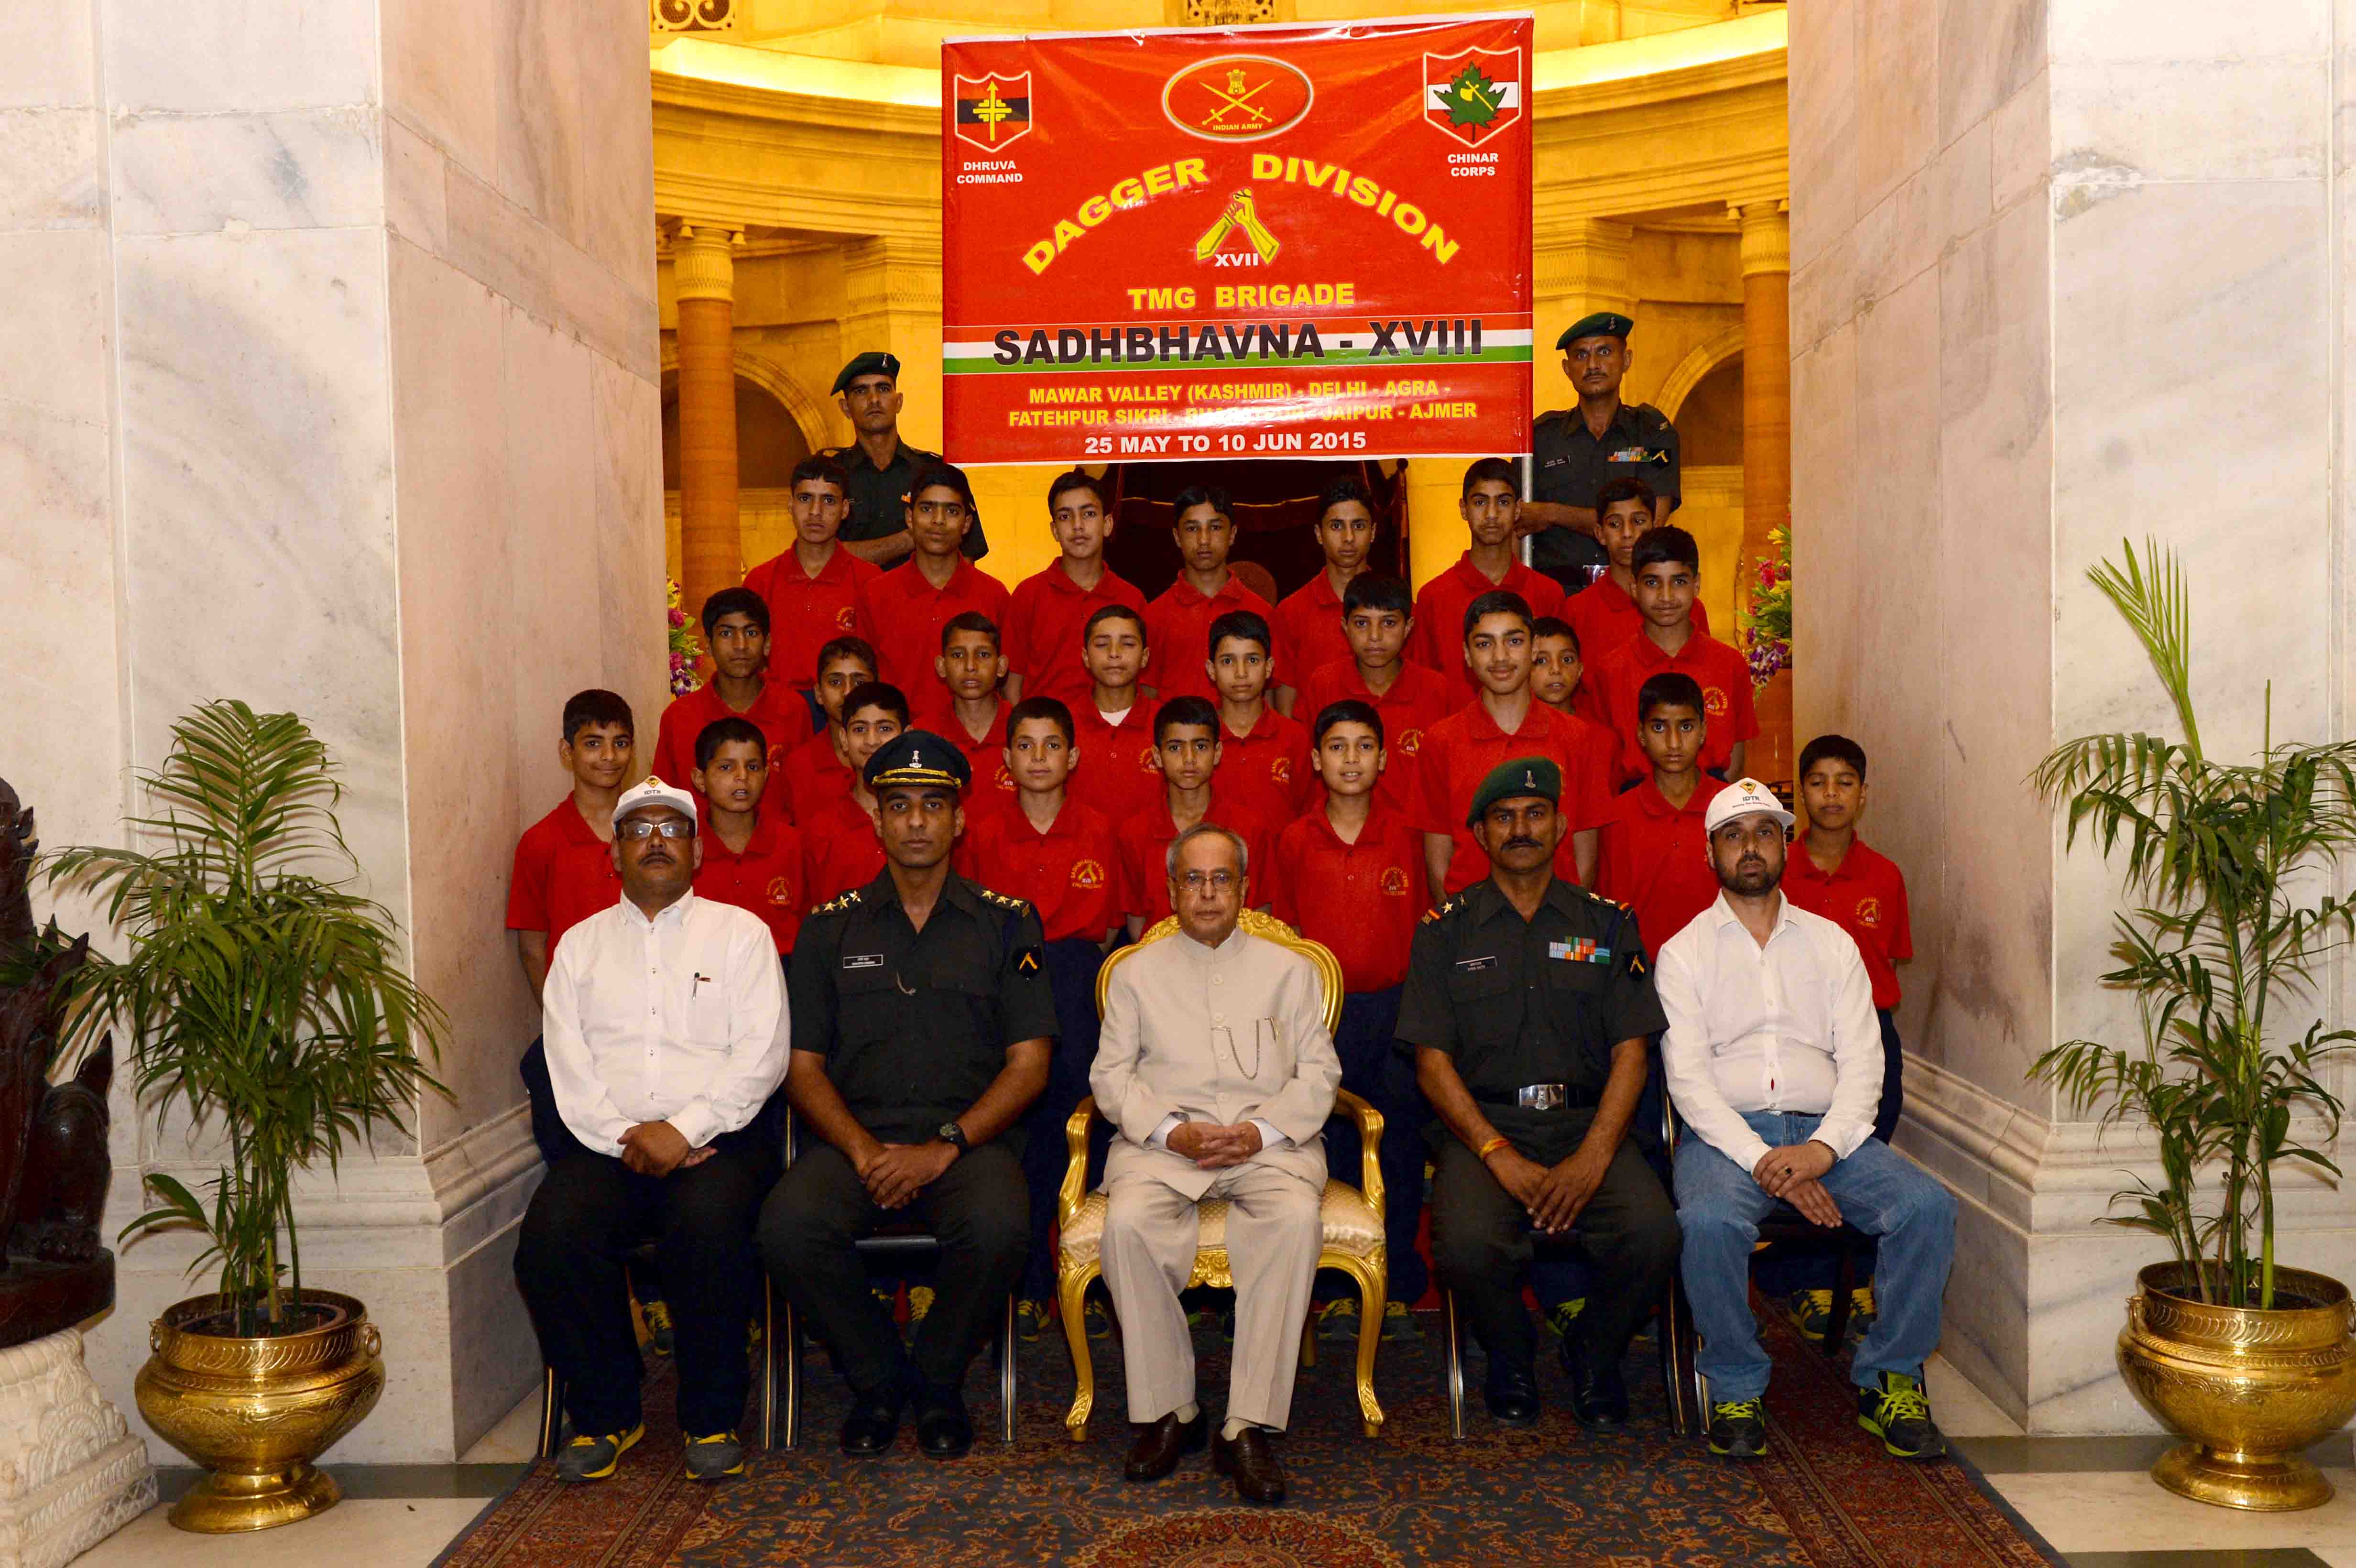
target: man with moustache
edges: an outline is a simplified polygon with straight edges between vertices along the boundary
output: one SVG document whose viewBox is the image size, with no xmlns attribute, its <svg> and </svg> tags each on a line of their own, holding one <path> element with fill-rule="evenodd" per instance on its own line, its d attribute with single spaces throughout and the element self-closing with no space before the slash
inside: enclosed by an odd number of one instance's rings
<svg viewBox="0 0 2356 1568">
<path fill-rule="evenodd" d="M 639 1353 L 630 1317 L 624 1254 L 652 1232 L 675 1331 L 679 1413 L 690 1476 L 706 1481 L 743 1473 L 743 1449 L 735 1429 L 750 1389 L 744 1332 L 759 1304 L 759 1272 L 750 1249 L 754 1218 L 774 1179 L 776 1150 L 755 1119 L 782 1078 L 789 1044 L 781 976 L 767 926 L 753 912 L 694 895 L 691 883 L 702 856 L 694 796 L 652 776 L 616 799 L 610 851 L 623 890 L 617 901 L 573 926 L 557 950 L 543 987 L 543 1036 L 555 1106 L 578 1146 L 552 1165 L 528 1206 L 513 1265 L 547 1362 L 564 1381 L 572 1436 L 555 1462 L 565 1481 L 604 1480 L 641 1437 Z"/>
<path fill-rule="evenodd" d="M 1030 1239 L 1019 1118 L 1046 1083 L 1056 1017 L 1044 963 L 1041 923 L 1030 903 L 985 890 L 950 870 L 950 852 L 966 822 L 959 797 L 971 778 L 964 752 L 938 734 L 911 729 L 876 749 L 863 768 L 886 864 L 882 874 L 811 912 L 796 939 L 790 988 L 795 1038 L 785 1086 L 801 1126 L 798 1155 L 761 1211 L 756 1239 L 771 1277 L 835 1354 L 854 1395 L 840 1444 L 851 1456 L 881 1456 L 894 1445 L 903 1408 L 915 1404 L 918 1448 L 930 1458 L 950 1459 L 969 1450 L 974 1435 L 960 1391 L 968 1363 L 992 1333 L 1022 1272 Z M 875 1299 L 854 1244 L 904 1211 L 940 1240 L 936 1300 L 905 1347 L 887 1309 Z"/>
<path fill-rule="evenodd" d="M 1793 816 L 1763 785 L 1747 777 L 1714 797 L 1705 816 L 1708 857 L 1722 891 L 1717 900 L 1662 946 L 1656 983 L 1668 1026 L 1662 1050 L 1667 1090 L 1686 1126 L 1674 1159 L 1684 1281 L 1702 1341 L 1697 1368 L 1710 1382 L 1709 1449 L 1724 1457 L 1758 1458 L 1766 1447 L 1762 1400 L 1771 1369 L 1748 1304 L 1749 1261 L 1760 1221 L 1782 1201 L 1828 1229 L 1846 1221 L 1878 1238 L 1877 1317 L 1851 1364 L 1858 1423 L 1899 1459 L 1933 1460 L 1945 1451 L 1927 1403 L 1922 1365 L 1939 1340 L 1943 1296 L 1952 1260 L 1956 1204 L 1944 1186 L 1872 1136 L 1884 1064 L 1869 978 L 1855 942 L 1835 923 L 1791 905 L 1780 890 Z"/>
<path fill-rule="evenodd" d="M 1430 1211 L 1434 1269 L 1457 1297 L 1488 1359 L 1487 1407 L 1501 1423 L 1529 1425 L 1539 1418 L 1534 1329 L 1521 1301 L 1521 1276 L 1533 1256 L 1533 1235 L 1576 1240 L 1596 1270 L 1596 1285 L 1560 1346 L 1576 1419 L 1593 1431 L 1617 1431 L 1627 1423 L 1629 1399 L 1620 1366 L 1631 1339 L 1678 1259 L 1678 1224 L 1658 1179 L 1627 1134 L 1647 1076 L 1647 1037 L 1663 1025 L 1633 914 L 1556 875 L 1553 859 L 1566 829 L 1561 771 L 1551 759 L 1531 756 L 1504 761 L 1478 784 L 1466 820 L 1492 870 L 1424 918 L 1414 941 L 1396 1033 L 1415 1053 L 1419 1083 L 1439 1119 Z"/>
</svg>

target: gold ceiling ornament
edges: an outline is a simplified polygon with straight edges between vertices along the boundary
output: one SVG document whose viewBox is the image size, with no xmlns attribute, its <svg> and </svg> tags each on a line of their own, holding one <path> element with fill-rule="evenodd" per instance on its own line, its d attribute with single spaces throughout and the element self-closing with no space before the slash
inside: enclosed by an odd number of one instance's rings
<svg viewBox="0 0 2356 1568">
<path fill-rule="evenodd" d="M 734 32 L 736 28 L 736 7 L 734 0 L 648 0 L 649 30 L 658 33 L 696 33 Z"/>
</svg>

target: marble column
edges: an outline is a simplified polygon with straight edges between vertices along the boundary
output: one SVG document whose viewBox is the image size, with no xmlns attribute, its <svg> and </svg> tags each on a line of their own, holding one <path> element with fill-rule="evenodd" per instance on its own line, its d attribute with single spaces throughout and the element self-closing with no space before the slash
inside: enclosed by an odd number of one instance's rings
<svg viewBox="0 0 2356 1568">
<path fill-rule="evenodd" d="M 1756 563 L 1772 553 L 1770 531 L 1787 527 L 1791 517 L 1791 384 L 1789 338 L 1791 250 L 1787 202 L 1762 201 L 1743 204 L 1730 210 L 1740 225 L 1740 262 L 1743 290 L 1743 537 L 1737 567 L 1737 603 L 1745 604 L 1755 580 Z M 1754 693 L 1761 732 L 1749 745 L 1745 771 L 1764 781 L 1784 782 L 1794 777 L 1793 674 L 1783 671 Z M 1735 641 L 1740 629 L 1729 627 L 1725 640 Z"/>
<path fill-rule="evenodd" d="M 676 282 L 681 581 L 681 603 L 695 617 L 709 595 L 743 581 L 733 339 L 734 251 L 743 236 L 718 225 L 683 224 L 672 247 Z"/>
<path fill-rule="evenodd" d="M 922 449 L 943 450 L 941 363 L 942 292 L 939 238 L 936 236 L 874 236 L 852 241 L 842 252 L 847 310 L 842 320 L 841 359 L 873 349 L 892 353 L 902 362 L 898 388 L 905 399 L 899 426 L 904 440 Z M 1002 536 L 992 528 L 993 550 Z"/>
</svg>

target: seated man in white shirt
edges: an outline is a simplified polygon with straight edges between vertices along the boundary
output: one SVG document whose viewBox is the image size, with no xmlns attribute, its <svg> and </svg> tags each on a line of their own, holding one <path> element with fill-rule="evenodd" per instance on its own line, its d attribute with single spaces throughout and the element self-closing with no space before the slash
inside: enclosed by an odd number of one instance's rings
<svg viewBox="0 0 2356 1568">
<path fill-rule="evenodd" d="M 624 1257 L 649 1237 L 655 1242 L 675 1328 L 679 1411 L 689 1475 L 706 1481 L 743 1473 L 743 1449 L 735 1430 L 750 1389 L 744 1334 L 761 1299 L 753 1225 L 776 1175 L 780 1150 L 755 1118 L 784 1076 L 788 1043 L 781 971 L 766 925 L 750 912 L 695 896 L 691 886 L 701 855 L 694 797 L 651 776 L 616 800 L 611 849 L 623 888 L 618 901 L 570 929 L 543 986 L 543 1035 L 556 1108 L 581 1147 L 550 1168 L 522 1220 L 514 1269 L 548 1364 L 562 1378 L 573 1435 L 556 1461 L 567 1481 L 603 1480 L 643 1434 L 639 1400 L 641 1365 L 628 1306 Z"/>
<path fill-rule="evenodd" d="M 1853 1358 L 1859 1423 L 1900 1459 L 1934 1459 L 1945 1451 L 1923 1392 L 1922 1364 L 1939 1340 L 1942 1299 L 1953 1255 L 1955 1201 L 1942 1183 L 1871 1136 L 1881 1083 L 1882 1048 L 1868 976 L 1855 943 L 1834 923 L 1790 905 L 1779 891 L 1793 816 L 1762 784 L 1746 778 L 1716 797 L 1705 816 L 1708 853 L 1721 887 L 1720 897 L 1660 948 L 1655 987 L 1669 1024 L 1662 1045 L 1666 1088 L 1685 1125 L 1674 1157 L 1684 1283 L 1702 1339 L 1697 1366 L 1710 1384 L 1709 1449 L 1727 1457 L 1758 1458 L 1766 1446 L 1762 1401 L 1771 1369 L 1748 1304 L 1749 1263 L 1760 1221 L 1783 1201 L 1828 1229 L 1846 1221 L 1879 1239 L 1875 1288 L 1880 1314 Z"/>
</svg>

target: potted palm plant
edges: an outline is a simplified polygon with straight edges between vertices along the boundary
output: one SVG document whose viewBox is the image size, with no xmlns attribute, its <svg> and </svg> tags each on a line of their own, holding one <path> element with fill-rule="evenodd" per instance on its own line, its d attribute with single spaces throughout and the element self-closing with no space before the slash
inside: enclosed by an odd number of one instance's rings
<svg viewBox="0 0 2356 1568">
<path fill-rule="evenodd" d="M 307 1517 L 335 1503 L 337 1487 L 311 1462 L 369 1413 L 384 1387 L 378 1333 L 358 1299 L 304 1285 L 291 1183 L 300 1168 L 327 1165 L 378 1126 L 395 1128 L 422 1089 L 437 1087 L 418 1051 L 434 1051 L 443 1015 L 402 968 L 390 913 L 351 889 L 359 869 L 334 815 L 340 791 L 328 751 L 294 714 L 258 714 L 242 702 L 209 701 L 177 720 L 163 767 L 138 781 L 155 811 L 129 824 L 150 848 L 72 848 L 54 857 L 48 876 L 102 896 L 128 954 L 78 971 L 76 1028 L 87 1035 L 112 1019 L 128 1035 L 138 1090 L 161 1119 L 178 1104 L 194 1128 L 221 1139 L 224 1159 L 203 1197 L 166 1173 L 145 1179 L 159 1204 L 124 1227 L 125 1239 L 160 1229 L 192 1228 L 208 1243 L 189 1274 L 218 1263 L 217 1290 L 171 1307 L 152 1327 L 152 1356 L 136 1381 L 137 1405 L 154 1429 L 211 1473 L 173 1508 L 174 1524 L 209 1533 L 256 1530 Z"/>
<path fill-rule="evenodd" d="M 2105 855 L 2120 857 L 2131 907 L 2118 914 L 2109 983 L 2136 997 L 2143 1038 L 2128 1046 L 2074 1040 L 2044 1051 L 2031 1071 L 2107 1126 L 2140 1121 L 2156 1136 L 2159 1175 L 2115 1196 L 2130 1209 L 2110 1221 L 2165 1237 L 2174 1258 L 2143 1268 L 2116 1353 L 2126 1383 L 2162 1421 L 2190 1440 L 2159 1459 L 2152 1473 L 2160 1485 L 2198 1500 L 2248 1509 L 2306 1509 L 2329 1500 L 2332 1488 L 2298 1451 L 2339 1428 L 2356 1407 L 2349 1290 L 2340 1282 L 2277 1261 L 2276 1169 L 2302 1166 L 2336 1180 L 2339 1169 L 2325 1152 L 2342 1114 L 2323 1072 L 2356 1034 L 2315 1021 L 2314 970 L 2356 930 L 2356 901 L 2328 880 L 2356 845 L 2356 742 L 2275 744 L 2270 727 L 2254 759 L 2226 763 L 2204 752 L 2190 693 L 2189 596 L 2179 563 L 2150 542 L 2089 575 L 2136 631 L 2172 702 L 2183 738 L 2118 732 L 2077 738 L 2050 753 L 2033 777 L 2042 795 L 2067 806 L 2067 842 L 2085 832 Z"/>
</svg>

